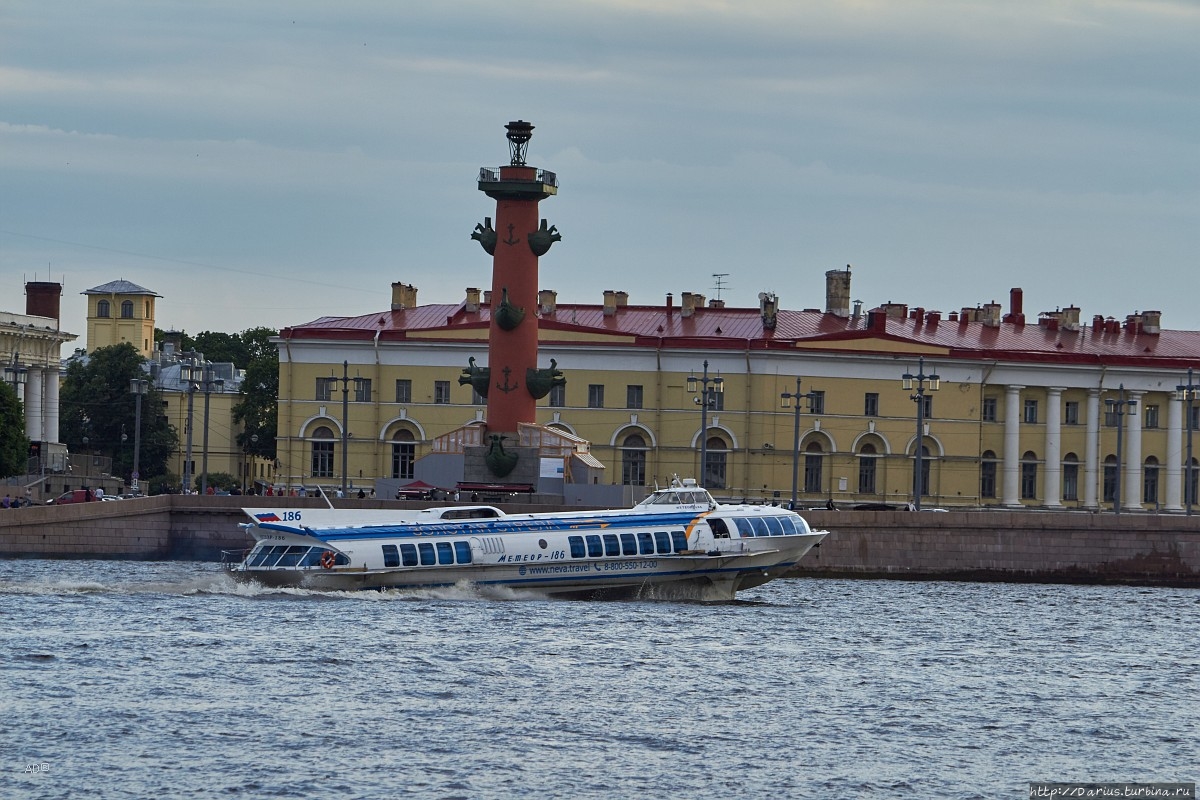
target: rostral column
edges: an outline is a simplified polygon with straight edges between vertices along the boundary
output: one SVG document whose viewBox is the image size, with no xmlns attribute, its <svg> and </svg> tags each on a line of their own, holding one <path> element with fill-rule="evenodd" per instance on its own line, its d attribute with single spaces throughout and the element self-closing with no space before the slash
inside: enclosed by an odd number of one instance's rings
<svg viewBox="0 0 1200 800">
<path fill-rule="evenodd" d="M 504 459 L 488 457 L 488 467 L 494 479 L 504 477 L 514 468 L 519 424 L 536 422 L 536 400 L 548 394 L 551 385 L 565 382 L 557 369 L 537 369 L 538 335 L 537 306 L 539 260 L 560 237 L 556 228 L 539 219 L 539 201 L 557 193 L 557 179 L 554 173 L 527 165 L 525 157 L 534 126 L 523 119 L 506 124 L 511 163 L 496 170 L 481 167 L 478 188 L 496 202 L 494 229 L 489 217 L 471 234 L 493 258 L 488 356 L 488 367 L 481 368 L 471 364 L 459 381 L 470 384 L 487 399 L 487 437 L 493 449 L 508 450 Z M 496 436 L 503 436 L 508 446 L 495 441 Z M 513 462 L 505 470 L 504 460 Z"/>
</svg>

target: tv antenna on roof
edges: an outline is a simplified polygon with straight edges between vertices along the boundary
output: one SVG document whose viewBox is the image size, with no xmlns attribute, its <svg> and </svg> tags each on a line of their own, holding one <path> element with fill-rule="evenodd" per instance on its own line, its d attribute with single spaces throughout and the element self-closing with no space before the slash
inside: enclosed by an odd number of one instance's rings
<svg viewBox="0 0 1200 800">
<path fill-rule="evenodd" d="M 715 280 L 715 284 L 714 288 L 716 292 L 716 299 L 720 301 L 722 290 L 730 288 L 723 282 L 723 279 L 729 276 L 729 273 L 713 273 L 712 275 Z"/>
</svg>

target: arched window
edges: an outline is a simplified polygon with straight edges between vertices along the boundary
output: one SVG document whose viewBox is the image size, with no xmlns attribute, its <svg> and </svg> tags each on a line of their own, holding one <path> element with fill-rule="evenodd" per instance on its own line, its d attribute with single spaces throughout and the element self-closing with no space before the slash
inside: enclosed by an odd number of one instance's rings
<svg viewBox="0 0 1200 800">
<path fill-rule="evenodd" d="M 1116 498 L 1118 475 L 1117 461 L 1115 455 L 1110 455 L 1105 458 L 1103 470 L 1103 481 L 1102 485 L 1104 502 L 1114 502 Z"/>
<path fill-rule="evenodd" d="M 1037 455 L 1031 451 L 1027 451 L 1022 457 L 1020 468 L 1021 481 L 1020 485 L 1021 499 L 1037 499 Z"/>
<path fill-rule="evenodd" d="M 1159 477 L 1159 462 L 1155 457 L 1151 456 L 1145 459 L 1143 470 L 1143 503 L 1157 505 L 1158 501 Z"/>
<path fill-rule="evenodd" d="M 996 483 L 998 464 L 995 452 L 987 449 L 982 455 L 980 473 L 980 498 L 996 498 Z"/>
<path fill-rule="evenodd" d="M 97 317 L 104 318 L 110 317 L 110 304 L 108 300 L 102 300 L 97 301 Z"/>
<path fill-rule="evenodd" d="M 864 443 L 859 452 L 859 467 L 858 494 L 876 494 L 876 489 L 878 456 L 876 447 L 872 444 Z"/>
<path fill-rule="evenodd" d="M 121 317 L 125 319 L 133 318 L 133 302 L 130 300 L 124 300 L 121 305 Z"/>
<path fill-rule="evenodd" d="M 622 465 L 622 485 L 645 486 L 646 464 L 646 441 L 640 434 L 631 434 L 626 436 L 621 445 Z"/>
<path fill-rule="evenodd" d="M 804 479 L 804 492 L 818 494 L 823 491 L 823 482 L 822 478 L 823 466 L 823 452 L 819 442 L 813 441 L 805 448 Z"/>
<path fill-rule="evenodd" d="M 1076 454 L 1072 452 L 1067 454 L 1064 458 L 1063 462 L 1062 485 L 1062 500 L 1073 501 L 1078 500 L 1078 490 L 1079 460 Z"/>
<path fill-rule="evenodd" d="M 705 488 L 725 489 L 727 478 L 726 473 L 728 444 L 720 437 L 715 436 L 709 438 L 706 443 L 706 461 L 703 467 L 704 483 Z"/>
<path fill-rule="evenodd" d="M 415 438 L 409 430 L 401 429 L 393 435 L 391 444 L 392 478 L 397 479 L 413 479 L 415 468 Z"/>
<path fill-rule="evenodd" d="M 334 435 L 332 430 L 325 426 L 320 426 L 312 432 L 311 467 L 311 476 L 316 477 L 333 477 L 334 447 Z"/>
</svg>

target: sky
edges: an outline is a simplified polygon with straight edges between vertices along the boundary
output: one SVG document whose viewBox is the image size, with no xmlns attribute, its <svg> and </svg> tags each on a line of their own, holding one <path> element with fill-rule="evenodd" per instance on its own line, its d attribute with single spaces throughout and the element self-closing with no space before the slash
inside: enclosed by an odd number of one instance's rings
<svg viewBox="0 0 1200 800">
<path fill-rule="evenodd" d="M 770 290 L 785 309 L 824 307 L 824 272 L 852 265 L 852 297 L 869 308 L 890 301 L 946 312 L 1009 299 L 1010 288 L 1023 287 L 1026 316 L 1076 304 L 1084 320 L 1159 309 L 1164 328 L 1200 330 L 1200 3 L 1195 0 L 893 0 L 604 0 L 412 3 L 407 0 L 178 0 L 6 0 L 0 4 L 0 310 L 23 313 L 26 280 L 62 281 L 62 329 L 84 336 L 88 288 L 122 278 L 157 292 L 157 327 L 194 333 L 296 325 L 327 315 L 354 316 L 388 309 L 395 280 L 417 286 L 419 304 L 459 302 L 467 287 L 489 287 L 491 260 L 469 234 L 495 207 L 477 188 L 478 168 L 508 164 L 504 124 L 520 118 L 535 124 L 527 163 L 557 173 L 561 189 L 539 209 L 563 237 L 540 261 L 540 286 L 558 291 L 559 303 L 601 303 L 604 290 L 627 291 L 630 304 L 656 305 L 687 290 L 745 307 Z"/>
</svg>

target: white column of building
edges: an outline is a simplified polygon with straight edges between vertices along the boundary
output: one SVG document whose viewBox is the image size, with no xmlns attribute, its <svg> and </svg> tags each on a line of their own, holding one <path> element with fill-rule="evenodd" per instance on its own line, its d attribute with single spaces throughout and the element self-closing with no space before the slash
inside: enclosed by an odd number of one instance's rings
<svg viewBox="0 0 1200 800">
<path fill-rule="evenodd" d="M 1089 389 L 1086 408 L 1086 427 L 1084 485 L 1084 508 L 1095 510 L 1099 507 L 1099 442 L 1100 420 L 1100 389 Z"/>
<path fill-rule="evenodd" d="M 26 435 L 31 441 L 43 440 L 42 429 L 43 368 L 34 366 L 29 366 L 27 374 L 27 382 L 25 392 L 25 410 Z"/>
<path fill-rule="evenodd" d="M 1020 506 L 1019 480 L 1020 476 L 1020 390 L 1025 387 L 1017 385 L 1008 385 L 1006 389 L 1002 498 L 1002 504 L 1006 506 Z"/>
<path fill-rule="evenodd" d="M 43 434 L 44 441 L 53 442 L 59 442 L 59 390 L 60 368 L 56 366 L 48 366 L 45 371 L 44 393 Z"/>
<path fill-rule="evenodd" d="M 1126 391 L 1126 399 L 1135 401 L 1137 405 L 1130 409 L 1125 417 L 1127 427 L 1125 431 L 1126 444 L 1123 455 L 1125 463 L 1124 484 L 1122 491 L 1122 508 L 1132 510 L 1142 509 L 1142 406 L 1141 402 L 1144 392 Z"/>
<path fill-rule="evenodd" d="M 1047 394 L 1044 484 L 1045 506 L 1052 508 L 1061 508 L 1061 469 L 1061 447 L 1062 387 L 1047 387 Z"/>
<path fill-rule="evenodd" d="M 1172 396 L 1168 403 L 1166 458 L 1165 474 L 1166 478 L 1165 510 L 1171 512 L 1182 511 L 1183 449 L 1183 431 L 1184 405 L 1183 401 Z"/>
</svg>

